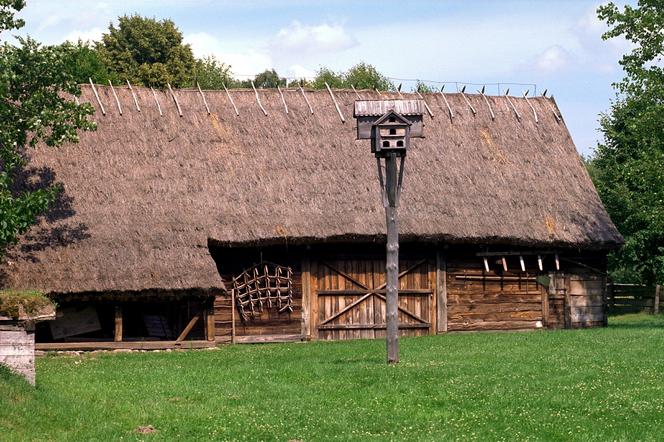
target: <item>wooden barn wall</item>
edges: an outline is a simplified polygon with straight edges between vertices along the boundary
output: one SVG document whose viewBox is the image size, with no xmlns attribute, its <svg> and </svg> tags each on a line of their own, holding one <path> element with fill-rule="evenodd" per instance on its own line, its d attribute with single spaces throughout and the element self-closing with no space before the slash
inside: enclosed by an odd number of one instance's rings
<svg viewBox="0 0 664 442">
<path fill-rule="evenodd" d="M 310 332 L 314 339 L 339 340 L 365 338 L 381 338 L 385 336 L 386 326 L 385 281 L 386 283 L 385 260 L 378 255 L 372 256 L 360 255 L 320 257 L 311 260 L 310 269 L 311 312 L 310 317 L 312 321 Z M 425 255 L 415 256 L 411 255 L 400 258 L 399 301 L 398 312 L 400 336 L 417 336 L 435 333 L 435 274 L 434 261 Z"/>
<path fill-rule="evenodd" d="M 447 291 L 448 331 L 536 329 L 543 326 L 543 288 L 537 281 L 537 270 L 528 267 L 526 272 L 517 269 L 519 264 L 515 262 L 508 263 L 508 271 L 504 272 L 493 262 L 489 272 L 485 270 L 482 259 L 477 257 L 454 255 L 447 253 Z"/>
<path fill-rule="evenodd" d="M 536 256 L 531 253 L 525 256 L 526 270 L 522 272 L 518 255 L 506 257 L 508 270 L 504 272 L 500 258 L 490 257 L 490 270 L 486 272 L 482 258 L 476 254 L 486 248 L 457 246 L 437 249 L 429 245 L 403 244 L 401 248 L 399 312 L 401 336 L 416 336 L 448 331 L 515 330 L 601 326 L 606 324 L 605 279 L 602 273 L 606 266 L 605 253 L 561 253 L 561 270 L 556 272 L 552 254 L 544 257 L 544 271 L 538 270 Z M 384 248 L 381 244 L 358 245 L 346 245 L 234 251 L 216 262 L 229 289 L 232 276 L 254 263 L 264 260 L 293 267 L 294 297 L 293 312 L 279 314 L 276 310 L 266 309 L 259 317 L 243 322 L 235 311 L 236 336 L 277 335 L 300 335 L 304 338 L 332 340 L 367 338 L 381 338 L 385 336 L 385 269 Z M 217 297 L 215 304 L 216 333 L 218 339 L 230 338 L 232 309 L 229 295 Z"/>
</svg>

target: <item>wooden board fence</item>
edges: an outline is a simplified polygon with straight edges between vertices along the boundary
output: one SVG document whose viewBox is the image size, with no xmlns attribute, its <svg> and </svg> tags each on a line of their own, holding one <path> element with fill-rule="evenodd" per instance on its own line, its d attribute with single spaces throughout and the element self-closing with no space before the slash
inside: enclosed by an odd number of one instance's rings
<svg viewBox="0 0 664 442">
<path fill-rule="evenodd" d="M 646 312 L 658 314 L 664 307 L 661 292 L 661 285 L 655 286 L 651 286 L 632 284 L 611 283 L 607 285 L 607 301 L 609 314 L 614 315 L 633 313 Z"/>
</svg>

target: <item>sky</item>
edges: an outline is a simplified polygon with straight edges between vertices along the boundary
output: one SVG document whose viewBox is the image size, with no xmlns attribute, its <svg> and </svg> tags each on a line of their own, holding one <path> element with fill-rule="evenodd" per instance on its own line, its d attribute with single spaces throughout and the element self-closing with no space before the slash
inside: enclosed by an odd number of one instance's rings
<svg viewBox="0 0 664 442">
<path fill-rule="evenodd" d="M 543 92 L 545 88 L 554 95 L 580 153 L 589 155 L 601 137 L 598 128 L 599 114 L 608 110 L 615 93 L 611 85 L 624 76 L 617 61 L 631 46 L 622 39 L 602 40 L 601 36 L 607 27 L 595 17 L 599 1 L 570 0 L 442 1 L 404 1 L 280 0 L 270 1 L 248 0 L 136 0 L 130 1 L 58 0 L 27 0 L 27 7 L 18 15 L 26 20 L 26 26 L 13 34 L 28 35 L 46 44 L 56 44 L 68 40 L 97 40 L 119 16 L 135 14 L 174 21 L 197 56 L 213 55 L 231 66 L 233 73 L 240 79 L 274 67 L 283 77 L 311 77 L 322 66 L 341 72 L 362 61 L 372 64 L 380 71 L 409 90 L 417 78 L 438 87 L 447 81 L 446 90 L 456 90 L 457 84 L 473 83 L 467 90 L 474 91 L 486 83 L 488 93 L 504 92 L 509 86 L 512 94 Z"/>
</svg>

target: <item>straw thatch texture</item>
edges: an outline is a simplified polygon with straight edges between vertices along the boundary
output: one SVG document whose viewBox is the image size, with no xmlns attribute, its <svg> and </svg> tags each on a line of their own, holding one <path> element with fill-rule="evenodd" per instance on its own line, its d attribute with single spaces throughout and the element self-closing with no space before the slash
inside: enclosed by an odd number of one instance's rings
<svg viewBox="0 0 664 442">
<path fill-rule="evenodd" d="M 208 114 L 198 90 L 175 90 L 182 118 L 169 92 L 156 92 L 163 114 L 159 114 L 151 89 L 134 88 L 142 112 L 137 111 L 129 88 L 116 88 L 124 115 L 120 115 L 110 87 L 97 87 L 107 115 L 103 116 L 89 85 L 80 100 L 94 103 L 99 130 L 82 134 L 80 143 L 55 150 L 42 148 L 32 154 L 32 165 L 44 176 L 64 184 L 65 194 L 58 211 L 28 235 L 22 246 L 11 253 L 5 285 L 18 288 L 29 287 L 48 291 L 137 290 L 148 288 L 221 287 L 221 282 L 207 250 L 208 238 L 218 244 L 232 244 L 353 240 L 375 240 L 383 237 L 384 219 L 374 161 L 367 140 L 357 141 L 352 111 L 357 96 L 351 91 L 333 92 L 346 120 L 343 124 L 328 91 L 306 91 L 313 115 L 300 90 L 283 90 L 288 109 L 288 115 L 277 90 L 258 90 L 267 117 L 259 107 L 253 91 L 230 90 L 239 113 L 237 117 L 225 91 L 204 92 L 212 114 Z M 555 102 L 542 98 L 529 99 L 539 118 L 538 123 L 524 98 L 511 98 L 521 117 L 519 121 L 505 97 L 487 97 L 497 117 L 493 121 L 481 95 L 467 95 L 478 114 L 474 116 L 461 94 L 445 94 L 455 115 L 452 119 L 440 94 L 424 96 L 435 117 L 425 114 L 424 139 L 414 139 L 408 156 L 400 217 L 401 239 L 607 249 L 622 241 L 601 203 L 564 124 L 554 117 Z M 399 98 L 394 94 L 360 91 L 362 99 Z"/>
</svg>

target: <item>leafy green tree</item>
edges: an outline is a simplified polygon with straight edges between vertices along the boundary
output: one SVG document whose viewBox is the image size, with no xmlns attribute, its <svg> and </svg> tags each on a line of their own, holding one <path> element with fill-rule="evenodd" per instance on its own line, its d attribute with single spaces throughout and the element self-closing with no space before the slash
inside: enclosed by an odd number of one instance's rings
<svg viewBox="0 0 664 442">
<path fill-rule="evenodd" d="M 425 83 L 420 80 L 417 80 L 414 90 L 422 94 L 427 93 L 434 93 L 435 89 L 431 86 Z"/>
<path fill-rule="evenodd" d="M 110 80 L 114 83 L 125 81 L 118 78 L 117 74 L 110 69 L 104 61 L 96 48 L 90 44 L 79 40 L 77 43 L 65 42 L 60 47 L 63 53 L 65 68 L 72 76 L 75 82 L 80 84 L 87 83 L 91 78 L 95 83 L 106 84 Z"/>
<path fill-rule="evenodd" d="M 382 91 L 394 90 L 396 88 L 389 79 L 378 71 L 375 67 L 366 63 L 362 62 L 350 68 L 344 75 L 344 82 L 349 89 L 352 84 L 357 89 L 374 89 Z"/>
<path fill-rule="evenodd" d="M 278 86 L 285 86 L 286 82 L 285 78 L 280 77 L 274 69 L 270 70 L 266 70 L 256 75 L 254 79 L 254 83 L 255 87 L 260 88 L 275 88 Z"/>
<path fill-rule="evenodd" d="M 622 36 L 635 45 L 631 52 L 623 56 L 620 62 L 626 74 L 625 78 L 615 86 L 619 93 L 609 112 L 601 117 L 601 128 L 604 138 L 591 159 L 589 170 L 601 197 L 614 222 L 625 238 L 625 246 L 610 257 L 610 267 L 614 278 L 633 282 L 664 283 L 664 99 L 664 71 L 662 62 L 664 54 L 664 10 L 661 0 L 640 0 L 637 7 L 627 6 L 622 10 L 612 3 L 599 7 L 597 15 L 611 27 L 604 35 L 604 39 Z"/>
<path fill-rule="evenodd" d="M 36 187 L 21 189 L 20 183 L 25 173 L 28 162 L 26 150 L 40 143 L 50 146 L 57 146 L 63 143 L 78 141 L 78 129 L 91 130 L 95 125 L 86 118 L 95 111 L 89 104 L 78 105 L 72 100 L 64 98 L 65 94 L 80 95 L 80 90 L 67 68 L 62 48 L 55 46 L 42 46 L 31 39 L 18 38 L 18 47 L 5 42 L 0 48 L 0 255 L 45 212 L 54 200 L 59 189 L 52 185 L 42 188 Z M 0 0 L 0 36 L 3 31 L 17 28 L 23 25 L 23 21 L 14 19 L 14 15 L 24 7 L 24 1 Z"/>
<path fill-rule="evenodd" d="M 119 17 L 119 23 L 117 27 L 111 24 L 107 33 L 102 35 L 102 40 L 98 47 L 100 55 L 116 76 L 122 80 L 129 79 L 132 83 L 162 87 L 168 83 L 176 87 L 188 86 L 192 84 L 195 61 L 191 48 L 188 44 L 183 44 L 182 34 L 171 20 L 160 20 L 133 15 Z"/>
<path fill-rule="evenodd" d="M 324 89 L 326 83 L 332 88 L 345 88 L 345 84 L 344 79 L 342 73 L 337 73 L 325 67 L 321 67 L 317 72 L 315 77 L 311 83 L 311 87 L 315 89 Z"/>
<path fill-rule="evenodd" d="M 204 89 L 223 89 L 224 86 L 230 87 L 234 82 L 230 68 L 230 66 L 220 61 L 214 57 L 210 56 L 205 58 L 197 59 L 194 68 L 194 80 Z"/>
</svg>

